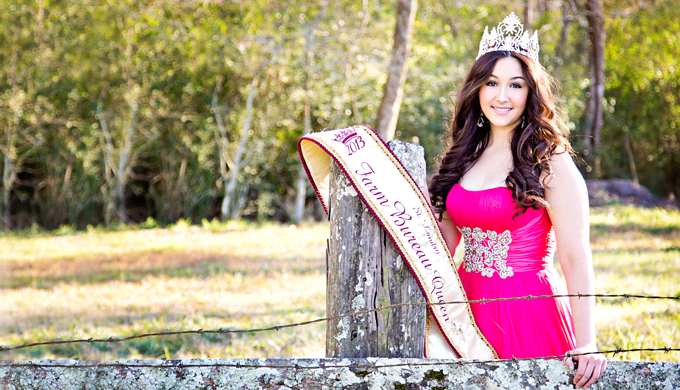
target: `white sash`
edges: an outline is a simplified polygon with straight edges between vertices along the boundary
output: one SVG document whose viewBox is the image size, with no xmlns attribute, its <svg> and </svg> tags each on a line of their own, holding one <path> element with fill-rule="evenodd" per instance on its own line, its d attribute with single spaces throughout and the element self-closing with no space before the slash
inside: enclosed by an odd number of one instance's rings
<svg viewBox="0 0 680 390">
<path fill-rule="evenodd" d="M 413 273 L 427 301 L 431 303 L 438 303 L 467 300 L 465 293 L 431 207 L 415 182 L 393 153 L 373 130 L 364 125 L 349 128 L 315 133 L 302 137 L 298 143 L 299 152 L 306 172 L 324 208 L 328 213 L 330 157 L 337 163 L 370 211 L 389 236 Z M 477 327 L 468 303 L 429 305 L 428 310 L 425 355 L 430 358 L 453 358 L 488 359 L 498 358 L 496 353 Z"/>
</svg>

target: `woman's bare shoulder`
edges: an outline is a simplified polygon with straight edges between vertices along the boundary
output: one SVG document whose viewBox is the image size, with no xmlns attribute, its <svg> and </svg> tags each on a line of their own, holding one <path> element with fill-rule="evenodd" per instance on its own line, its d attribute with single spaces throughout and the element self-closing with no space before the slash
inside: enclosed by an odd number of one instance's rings
<svg viewBox="0 0 680 390">
<path fill-rule="evenodd" d="M 585 181 L 574 160 L 572 154 L 565 150 L 561 153 L 554 153 L 551 157 L 550 162 L 551 172 L 547 188 L 548 190 L 563 189 L 571 189 L 572 191 L 585 192 Z"/>
<path fill-rule="evenodd" d="M 575 165 L 574 160 L 572 154 L 568 152 L 564 146 L 559 146 L 553 153 L 550 158 L 551 167 L 556 164 L 561 165 L 567 164 L 568 165 Z"/>
</svg>

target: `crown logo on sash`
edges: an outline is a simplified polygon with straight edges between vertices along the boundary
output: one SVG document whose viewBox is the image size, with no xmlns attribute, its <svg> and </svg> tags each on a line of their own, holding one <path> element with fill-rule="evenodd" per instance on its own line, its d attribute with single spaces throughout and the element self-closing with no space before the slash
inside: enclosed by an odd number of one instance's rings
<svg viewBox="0 0 680 390">
<path fill-rule="evenodd" d="M 346 128 L 348 129 L 344 129 L 337 134 L 335 136 L 334 141 L 340 142 L 344 144 L 348 142 L 353 138 L 357 136 L 357 131 L 352 128 Z"/>
<path fill-rule="evenodd" d="M 493 28 L 489 34 L 487 25 L 485 28 L 481 42 L 477 59 L 488 52 L 497 51 L 510 51 L 518 53 L 528 57 L 538 62 L 539 45 L 537 31 L 530 38 L 528 31 L 524 31 L 523 24 L 513 11 L 510 15 L 506 16 L 498 26 Z"/>
</svg>

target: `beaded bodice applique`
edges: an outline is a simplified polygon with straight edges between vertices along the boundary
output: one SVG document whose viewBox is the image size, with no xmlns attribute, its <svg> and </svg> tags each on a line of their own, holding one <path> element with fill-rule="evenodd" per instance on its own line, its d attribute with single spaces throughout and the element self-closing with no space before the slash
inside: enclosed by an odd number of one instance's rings
<svg viewBox="0 0 680 390">
<path fill-rule="evenodd" d="M 446 206 L 452 221 L 461 233 L 465 247 L 461 271 L 477 275 L 483 278 L 497 278 L 507 280 L 511 277 L 526 272 L 539 272 L 552 264 L 555 247 L 555 238 L 550 219 L 546 209 L 527 209 L 524 213 L 517 215 L 517 208 L 512 196 L 512 191 L 505 187 L 500 187 L 477 191 L 470 191 L 455 183 L 447 197 Z"/>
<path fill-rule="evenodd" d="M 459 228 L 463 238 L 465 246 L 464 259 L 464 267 L 467 272 L 480 272 L 483 276 L 492 277 L 495 272 L 503 279 L 514 275 L 513 268 L 506 265 L 506 259 L 508 254 L 509 246 L 512 241 L 510 230 L 506 230 L 501 233 L 491 230 L 484 231 L 478 227 L 471 229 L 468 227 Z"/>
</svg>

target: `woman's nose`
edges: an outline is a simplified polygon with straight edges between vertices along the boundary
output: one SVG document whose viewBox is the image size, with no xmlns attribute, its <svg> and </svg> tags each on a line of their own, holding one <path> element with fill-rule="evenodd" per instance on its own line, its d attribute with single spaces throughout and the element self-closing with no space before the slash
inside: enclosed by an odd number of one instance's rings
<svg viewBox="0 0 680 390">
<path fill-rule="evenodd" d="M 503 102 L 509 101 L 508 100 L 508 94 L 506 88 L 499 88 L 499 91 L 497 97 L 496 97 L 498 101 Z"/>
</svg>

